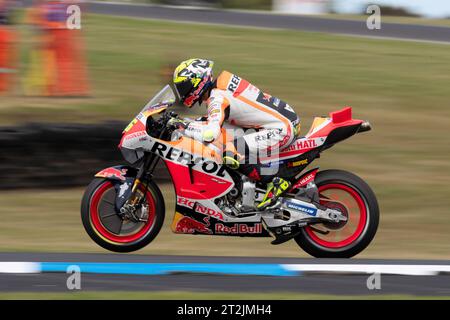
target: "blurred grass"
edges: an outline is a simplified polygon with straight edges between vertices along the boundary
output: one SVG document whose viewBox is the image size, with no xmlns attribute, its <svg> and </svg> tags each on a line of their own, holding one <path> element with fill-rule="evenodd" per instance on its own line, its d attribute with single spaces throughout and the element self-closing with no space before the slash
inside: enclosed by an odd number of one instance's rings
<svg viewBox="0 0 450 320">
<path fill-rule="evenodd" d="M 110 291 L 106 292 L 96 291 L 74 291 L 72 292 L 39 293 L 33 292 L 16 292 L 0 293 L 0 300 L 65 300 L 88 300 L 92 299 L 99 300 L 194 300 L 337 300 L 421 300 L 425 299 L 438 300 L 448 300 L 450 297 L 440 296 L 432 297 L 404 295 L 386 295 L 380 294 L 356 296 L 310 294 L 283 292 L 257 293 L 251 292 L 200 292 L 178 291 L 166 291 L 154 292 L 145 291 L 141 292 L 117 291 Z"/>
<path fill-rule="evenodd" d="M 216 60 L 216 72 L 224 68 L 241 75 L 264 90 L 289 102 L 303 118 L 303 132 L 307 130 L 313 116 L 326 114 L 345 105 L 352 105 L 355 118 L 368 119 L 373 125 L 374 131 L 354 137 L 328 151 L 315 163 L 324 168 L 340 168 L 354 172 L 368 181 L 379 198 L 381 213 L 380 230 L 374 242 L 360 257 L 421 258 L 450 258 L 450 164 L 450 51 L 448 45 L 359 38 L 292 31 L 200 25 L 92 15 L 83 21 L 87 43 L 94 98 L 87 99 L 55 99 L 14 97 L 2 97 L 0 101 L 0 122 L 10 123 L 34 120 L 92 122 L 111 118 L 125 120 L 131 119 L 162 84 L 159 75 L 160 67 L 191 57 L 203 57 Z M 15 191 L 0 194 L 0 205 L 4 218 L 0 226 L 0 250 L 101 251 L 85 235 L 78 217 L 81 189 L 57 191 Z M 232 239 L 171 235 L 167 230 L 142 253 L 241 255 L 262 255 L 297 256 L 301 254 L 293 243 L 277 247 L 270 246 L 267 239 Z M 26 43 L 30 31 L 22 28 Z M 192 112 L 205 112 L 200 107 Z M 25 49 L 22 54 L 26 68 Z M 169 207 L 167 222 L 172 211 Z"/>
</svg>

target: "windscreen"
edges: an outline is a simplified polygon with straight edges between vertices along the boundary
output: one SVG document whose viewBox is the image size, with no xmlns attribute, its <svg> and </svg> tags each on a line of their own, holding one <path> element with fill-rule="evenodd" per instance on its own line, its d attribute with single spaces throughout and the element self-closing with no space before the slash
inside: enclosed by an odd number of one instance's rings
<svg viewBox="0 0 450 320">
<path fill-rule="evenodd" d="M 167 105 L 171 105 L 175 103 L 176 99 L 175 95 L 172 89 L 169 85 L 166 85 L 163 89 L 158 92 L 145 106 L 142 110 L 141 112 L 148 111 L 146 110 L 158 109 L 162 107 L 166 107 Z"/>
</svg>

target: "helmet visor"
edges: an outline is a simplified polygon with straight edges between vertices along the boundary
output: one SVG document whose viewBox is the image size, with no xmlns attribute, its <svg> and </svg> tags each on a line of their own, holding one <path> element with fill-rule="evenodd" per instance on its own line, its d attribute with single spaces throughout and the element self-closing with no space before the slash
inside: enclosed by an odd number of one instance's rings
<svg viewBox="0 0 450 320">
<path fill-rule="evenodd" d="M 192 83 L 188 80 L 189 81 L 184 81 L 179 83 L 175 83 L 174 86 L 176 90 L 177 95 L 181 102 L 185 102 L 184 101 L 188 94 L 192 91 L 193 87 Z"/>
</svg>

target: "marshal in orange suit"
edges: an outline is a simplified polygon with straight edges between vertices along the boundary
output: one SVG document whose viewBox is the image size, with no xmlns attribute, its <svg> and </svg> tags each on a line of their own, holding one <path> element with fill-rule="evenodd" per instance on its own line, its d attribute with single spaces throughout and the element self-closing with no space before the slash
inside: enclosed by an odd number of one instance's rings
<svg viewBox="0 0 450 320">
<path fill-rule="evenodd" d="M 11 26 L 12 22 L 12 1 L 0 0 L 0 95 L 5 94 L 13 88 L 13 82 L 15 70 L 15 50 L 16 36 L 15 32 Z"/>
<path fill-rule="evenodd" d="M 71 29 L 67 28 L 67 21 L 69 17 L 66 9 L 75 2 L 61 1 L 40 1 L 33 8 L 29 18 L 30 22 L 36 26 L 40 32 L 41 50 L 41 62 L 43 65 L 41 76 L 45 78 L 43 82 L 45 90 L 44 94 L 51 96 L 84 96 L 88 95 L 88 83 L 85 59 L 84 58 L 84 50 L 81 38 L 81 30 Z"/>
</svg>

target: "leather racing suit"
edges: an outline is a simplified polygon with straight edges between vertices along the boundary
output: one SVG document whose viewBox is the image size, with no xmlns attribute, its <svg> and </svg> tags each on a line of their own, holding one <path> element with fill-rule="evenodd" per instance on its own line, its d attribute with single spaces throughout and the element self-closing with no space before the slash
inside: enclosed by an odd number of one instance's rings
<svg viewBox="0 0 450 320">
<path fill-rule="evenodd" d="M 285 102 L 262 91 L 247 81 L 232 73 L 224 71 L 217 78 L 207 101 L 207 121 L 198 121 L 190 122 L 185 130 L 185 135 L 200 141 L 211 142 L 218 138 L 222 132 L 224 121 L 238 127 L 255 130 L 247 130 L 243 136 L 235 139 L 232 145 L 227 144 L 226 151 L 231 151 L 245 156 L 245 159 L 249 159 L 249 155 L 268 155 L 275 150 L 279 151 L 288 146 L 294 139 L 299 128 L 300 119 L 293 109 Z M 258 163 L 247 163 L 241 165 L 241 172 L 257 180 L 261 180 Z"/>
</svg>

